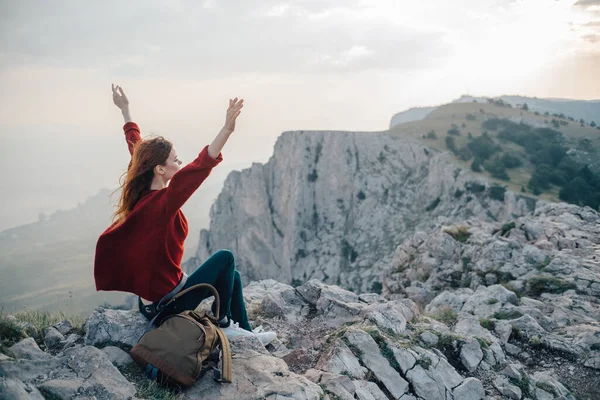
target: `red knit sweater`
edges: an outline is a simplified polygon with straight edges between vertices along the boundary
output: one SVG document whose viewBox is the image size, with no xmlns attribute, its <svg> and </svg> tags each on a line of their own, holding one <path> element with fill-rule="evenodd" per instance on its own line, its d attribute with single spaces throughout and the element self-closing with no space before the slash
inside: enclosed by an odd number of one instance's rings
<svg viewBox="0 0 600 400">
<path fill-rule="evenodd" d="M 184 250 L 184 241 L 188 233 L 187 221 L 180 208 L 209 175 L 213 167 L 222 161 L 221 153 L 215 160 L 208 153 L 208 146 L 205 146 L 196 159 L 181 169 L 175 174 L 166 188 L 159 190 L 149 190 L 144 193 L 124 222 L 120 225 L 112 224 L 99 238 L 96 247 L 94 273 L 97 290 L 113 290 L 133 293 L 145 299 L 156 302 L 176 287 L 182 277 L 182 270 L 180 264 Z M 139 128 L 136 123 L 130 122 L 123 126 L 130 153 L 132 154 L 135 143 L 141 140 Z"/>
</svg>

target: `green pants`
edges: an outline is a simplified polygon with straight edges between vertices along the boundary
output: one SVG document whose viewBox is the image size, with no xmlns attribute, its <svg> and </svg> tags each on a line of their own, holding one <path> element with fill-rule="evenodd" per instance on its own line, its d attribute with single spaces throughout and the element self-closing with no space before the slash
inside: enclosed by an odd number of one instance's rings
<svg viewBox="0 0 600 400">
<path fill-rule="evenodd" d="M 220 314 L 219 318 L 226 316 L 238 323 L 240 327 L 251 332 L 253 328 L 249 325 L 242 289 L 243 288 L 240 274 L 235 268 L 235 262 L 233 253 L 228 250 L 220 250 L 216 252 L 193 272 L 188 278 L 182 290 L 201 283 L 207 283 L 213 286 L 219 294 L 220 300 Z M 212 295 L 208 290 L 201 289 L 188 292 L 180 298 L 175 301 L 161 316 L 162 319 L 169 315 L 187 310 L 193 310 L 206 298 Z M 213 312 L 216 310 L 213 304 Z"/>
</svg>

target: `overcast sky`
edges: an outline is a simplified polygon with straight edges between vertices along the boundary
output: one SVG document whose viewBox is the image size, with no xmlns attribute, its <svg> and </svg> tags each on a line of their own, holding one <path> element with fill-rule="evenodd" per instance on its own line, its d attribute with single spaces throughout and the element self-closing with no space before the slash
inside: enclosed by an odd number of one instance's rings
<svg viewBox="0 0 600 400">
<path fill-rule="evenodd" d="M 393 114 L 410 107 L 442 104 L 463 95 L 494 96 L 506 94 L 585 99 L 600 99 L 600 0 L 418 0 L 315 0 L 93 1 L 0 1 L 0 147 L 3 187 L 33 180 L 33 175 L 50 185 L 66 186 L 64 168 L 93 169 L 94 173 L 78 175 L 76 201 L 102 187 L 115 187 L 118 177 L 112 168 L 103 169 L 102 160 L 88 155 L 109 145 L 121 146 L 121 115 L 111 102 L 110 82 L 122 85 L 130 99 L 133 116 L 145 132 L 161 133 L 172 139 L 184 159 L 190 160 L 219 131 L 229 97 L 240 96 L 247 101 L 236 132 L 224 150 L 226 168 L 267 160 L 281 131 L 305 129 L 386 130 Z M 127 153 L 119 146 L 109 161 L 126 164 Z M 60 175 L 47 168 L 62 159 Z"/>
</svg>

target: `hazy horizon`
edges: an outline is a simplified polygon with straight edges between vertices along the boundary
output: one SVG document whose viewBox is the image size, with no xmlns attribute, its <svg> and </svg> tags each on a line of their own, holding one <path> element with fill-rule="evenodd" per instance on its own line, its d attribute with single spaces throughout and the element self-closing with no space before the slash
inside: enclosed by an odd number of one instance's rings
<svg viewBox="0 0 600 400">
<path fill-rule="evenodd" d="M 130 99 L 132 115 L 145 134 L 160 133 L 172 140 L 185 163 L 191 161 L 221 128 L 228 97 L 240 96 L 247 102 L 234 135 L 226 145 L 218 179 L 229 171 L 269 160 L 277 136 L 288 130 L 336 130 L 377 131 L 387 129 L 392 115 L 409 108 L 447 103 L 463 95 L 486 96 L 516 95 L 587 100 L 600 98 L 600 82 L 596 77 L 600 64 L 600 0 L 542 1 L 479 0 L 406 2 L 389 0 L 336 2 L 328 0 L 233 2 L 225 4 L 209 0 L 201 2 L 176 1 L 165 3 L 148 1 L 87 3 L 76 2 L 0 1 L 1 38 L 0 63 L 0 131 L 4 189 L 0 230 L 35 221 L 38 213 L 71 208 L 104 188 L 114 189 L 129 159 L 122 133 L 123 119 L 111 100 L 110 83 L 121 84 Z"/>
</svg>

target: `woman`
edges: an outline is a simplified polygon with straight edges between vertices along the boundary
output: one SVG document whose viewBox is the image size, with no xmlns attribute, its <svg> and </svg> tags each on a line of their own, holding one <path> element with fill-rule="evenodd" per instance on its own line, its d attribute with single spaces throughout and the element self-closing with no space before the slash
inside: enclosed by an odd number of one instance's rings
<svg viewBox="0 0 600 400">
<path fill-rule="evenodd" d="M 196 308 L 203 299 L 211 295 L 207 292 L 198 290 L 187 292 L 154 318 L 165 302 L 177 292 L 200 283 L 212 284 L 219 293 L 221 318 L 219 323 L 228 337 L 256 335 L 249 324 L 243 297 L 241 277 L 235 266 L 233 254 L 227 250 L 221 250 L 215 253 L 192 274 L 188 277 L 182 270 L 180 264 L 184 249 L 184 241 L 188 233 L 187 221 L 180 208 L 209 175 L 212 169 L 222 161 L 221 150 L 235 129 L 235 124 L 243 106 L 243 100 L 230 99 L 224 126 L 209 146 L 205 146 L 196 159 L 182 168 L 176 151 L 170 142 L 161 136 L 151 139 L 141 140 L 139 127 L 132 121 L 129 110 L 129 102 L 121 87 L 112 84 L 113 102 L 121 111 L 125 121 L 124 131 L 129 150 L 132 157 L 121 187 L 122 191 L 112 225 L 100 236 L 96 247 L 94 271 L 97 290 L 115 290 L 133 293 L 139 296 L 140 311 L 157 326 L 168 315 Z M 276 337 L 274 332 L 255 333 L 265 345 Z"/>
</svg>

